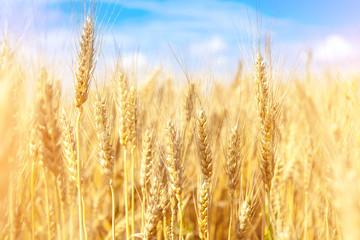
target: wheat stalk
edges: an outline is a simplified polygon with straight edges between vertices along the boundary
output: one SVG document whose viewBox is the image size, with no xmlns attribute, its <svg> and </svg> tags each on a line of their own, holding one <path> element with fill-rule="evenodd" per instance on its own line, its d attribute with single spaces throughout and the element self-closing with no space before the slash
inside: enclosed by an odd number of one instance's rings
<svg viewBox="0 0 360 240">
<path fill-rule="evenodd" d="M 239 131 L 237 125 L 231 129 L 228 146 L 228 150 L 226 158 L 226 172 L 228 181 L 228 185 L 227 185 L 230 192 L 230 215 L 229 228 L 228 239 L 230 240 L 231 238 L 232 218 L 233 214 L 233 210 L 234 194 L 236 190 L 237 186 L 239 182 L 240 176 L 241 161 L 240 160 L 240 138 Z"/>
<path fill-rule="evenodd" d="M 258 158 L 260 163 L 260 167 L 262 179 L 264 187 L 264 193 L 266 197 L 263 202 L 262 206 L 263 216 L 263 229 L 268 219 L 272 218 L 271 211 L 270 197 L 271 183 L 274 173 L 275 166 L 274 149 L 274 142 L 276 107 L 274 104 L 274 100 L 269 88 L 269 82 L 266 73 L 265 64 L 260 52 L 257 53 L 255 65 L 255 79 L 257 87 L 257 106 L 259 122 L 259 127 L 260 137 Z M 268 202 L 267 215 L 266 212 L 266 200 Z M 270 221 L 267 225 L 270 226 Z"/>
<path fill-rule="evenodd" d="M 202 171 L 201 180 L 200 190 L 199 197 L 199 218 L 198 220 L 200 232 L 200 239 L 204 240 L 209 238 L 209 229 L 208 231 L 209 219 L 210 191 L 210 186 L 213 169 L 213 160 L 211 154 L 209 139 L 208 124 L 207 118 L 204 110 L 201 109 L 198 116 L 197 121 L 197 126 L 198 146 L 200 157 L 201 173 Z"/>
<path fill-rule="evenodd" d="M 31 180 L 31 198 L 32 218 L 32 240 L 35 240 L 35 197 L 34 193 L 35 181 L 35 164 L 38 157 L 38 153 L 39 149 L 37 135 L 37 127 L 33 126 L 30 133 L 30 139 L 29 154 L 32 161 Z"/>
<path fill-rule="evenodd" d="M 48 206 L 46 209 L 48 218 L 48 237 L 51 239 L 55 239 L 53 227 L 51 227 L 50 204 L 49 193 L 46 174 L 46 169 L 50 170 L 54 174 L 55 178 L 59 178 L 62 173 L 64 164 L 61 158 L 61 148 L 60 144 L 61 134 L 58 118 L 57 120 L 60 101 L 60 89 L 57 82 L 50 82 L 48 74 L 45 69 L 42 69 L 38 83 L 37 96 L 36 127 L 37 133 L 40 139 L 39 143 L 38 154 L 44 169 L 44 173 L 46 190 L 45 192 Z"/>
<path fill-rule="evenodd" d="M 65 166 L 61 166 L 60 171 L 60 172 L 56 178 L 56 187 L 59 195 L 60 201 L 60 208 L 61 222 L 62 226 L 61 233 L 64 240 L 65 238 L 65 210 L 67 202 L 66 200 L 67 196 L 67 175 L 65 171 Z"/>
<path fill-rule="evenodd" d="M 80 156 L 80 121 L 82 113 L 82 106 L 85 102 L 87 100 L 89 87 L 94 69 L 95 65 L 94 63 L 95 47 L 95 28 L 94 23 L 92 18 L 88 15 L 84 23 L 80 41 L 79 42 L 79 49 L 77 53 L 77 67 L 75 75 L 75 105 L 78 110 L 78 115 L 76 123 L 77 153 L 77 164 L 78 194 L 79 216 L 79 230 L 80 240 L 83 240 L 82 234 L 84 229 L 85 237 L 87 239 L 86 231 L 86 227 L 84 221 L 84 213 L 82 201 L 81 176 L 81 165 L 82 167 Z"/>
<path fill-rule="evenodd" d="M 115 240 L 115 197 L 112 182 L 114 167 L 113 150 L 110 142 L 111 138 L 109 125 L 107 116 L 106 109 L 105 101 L 97 94 L 95 100 L 95 123 L 99 140 L 99 161 L 106 175 L 109 179 L 109 184 L 111 192 L 112 198 L 112 236 L 113 240 Z"/>
<path fill-rule="evenodd" d="M 308 238 L 308 212 L 308 198 L 310 186 L 311 171 L 312 165 L 312 161 L 313 155 L 312 157 L 313 148 L 312 150 L 313 147 L 311 139 L 309 139 L 308 142 L 306 150 L 305 168 L 304 175 L 304 188 L 305 192 L 304 211 L 305 211 L 304 215 L 304 237 L 305 239 Z"/>
<path fill-rule="evenodd" d="M 134 157 L 134 153 L 136 145 L 136 121 L 137 116 L 136 112 L 137 110 L 136 101 L 137 103 L 136 91 L 134 87 L 131 87 L 129 93 L 127 107 L 127 121 L 128 139 L 131 151 L 131 201 L 132 223 L 132 236 L 134 236 L 135 232 L 135 191 L 134 180 L 135 182 L 134 173 L 134 164 L 135 160 Z"/>
<path fill-rule="evenodd" d="M 64 162 L 67 169 L 69 175 L 65 174 L 65 176 L 70 176 L 70 181 L 67 181 L 68 186 L 67 197 L 70 207 L 73 200 L 73 196 L 75 196 L 75 188 L 78 184 L 77 171 L 77 165 L 76 158 L 77 160 L 76 151 L 76 144 L 73 129 L 73 127 L 69 121 L 66 116 L 65 111 L 63 111 L 60 118 L 62 134 L 62 150 Z M 70 236 L 73 236 L 72 232 L 73 228 L 72 224 L 70 224 L 71 231 L 70 232 Z M 71 207 L 70 209 L 70 215 L 74 214 Z M 72 218 L 69 220 L 72 221 Z"/>
<path fill-rule="evenodd" d="M 266 192 L 269 193 L 271 188 L 271 181 L 273 177 L 274 173 L 274 165 L 275 167 L 273 148 L 274 122 L 274 110 L 272 104 L 270 100 L 269 85 L 266 75 L 265 64 L 262 57 L 260 53 L 258 53 L 256 58 L 255 69 L 257 89 L 257 94 L 258 110 L 260 126 L 260 166 L 262 177 L 265 187 Z"/>
<path fill-rule="evenodd" d="M 180 137 L 174 125 L 170 119 L 167 124 L 166 132 L 167 146 L 167 153 L 166 157 L 167 167 L 169 179 L 168 178 L 169 184 L 169 194 L 171 202 L 172 219 L 171 226 L 171 238 L 174 239 L 174 227 L 176 219 L 177 214 L 177 210 L 179 211 L 180 223 L 180 227 L 182 219 L 181 206 L 181 196 L 182 190 L 181 186 L 182 182 L 181 152 L 181 148 Z M 181 238 L 181 227 L 180 228 L 180 240 Z"/>
<path fill-rule="evenodd" d="M 124 151 L 123 156 L 124 154 L 124 197 L 125 203 L 126 225 L 126 238 L 128 239 L 130 235 L 129 219 L 128 206 L 128 194 L 127 163 L 126 159 L 127 157 L 127 150 L 128 134 L 127 117 L 128 91 L 128 84 L 126 75 L 121 72 L 116 75 L 118 86 L 117 106 L 117 110 L 119 117 L 119 131 L 120 143 L 122 146 Z"/>
</svg>

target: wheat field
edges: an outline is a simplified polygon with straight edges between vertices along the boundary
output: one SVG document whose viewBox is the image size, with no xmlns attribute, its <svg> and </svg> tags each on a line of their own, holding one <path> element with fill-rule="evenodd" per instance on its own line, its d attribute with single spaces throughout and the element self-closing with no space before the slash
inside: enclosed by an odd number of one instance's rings
<svg viewBox="0 0 360 240">
<path fill-rule="evenodd" d="M 95 18 L 90 15 L 85 17 L 78 38 L 76 60 L 73 66 L 74 96 L 62 96 L 62 80 L 54 76 L 52 69 L 41 67 L 31 76 L 25 74 L 28 67 L 21 59 L 18 50 L 6 39 L 1 43 L 0 64 L 0 88 L 1 194 L 1 226 L 0 239 L 152 239 L 260 239 L 360 239 L 360 161 L 360 119 L 359 78 L 355 76 L 342 82 L 331 74 L 314 75 L 307 67 L 306 74 L 299 74 L 284 81 L 278 81 L 279 72 L 271 65 L 271 52 L 266 44 L 255 49 L 251 70 L 247 71 L 241 64 L 230 82 L 215 82 L 210 84 L 202 79 L 180 82 L 158 69 L 144 81 L 135 82 L 122 66 L 121 59 L 115 66 L 111 76 L 96 84 L 94 73 L 99 62 L 98 32 L 95 26 Z"/>
</svg>

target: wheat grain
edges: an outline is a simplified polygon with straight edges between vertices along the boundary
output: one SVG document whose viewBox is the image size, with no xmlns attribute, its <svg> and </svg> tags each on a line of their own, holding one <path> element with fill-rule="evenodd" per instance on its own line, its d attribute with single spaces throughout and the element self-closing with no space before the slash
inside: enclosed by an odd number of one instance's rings
<svg viewBox="0 0 360 240">
<path fill-rule="evenodd" d="M 111 180 L 113 176 L 114 163 L 113 150 L 110 141 L 111 138 L 110 133 L 110 129 L 106 109 L 105 101 L 97 94 L 95 100 L 95 123 L 99 140 L 99 145 L 98 149 L 99 157 L 99 161 L 107 177 Z"/>
<path fill-rule="evenodd" d="M 127 111 L 128 96 L 129 92 L 128 88 L 128 84 L 126 75 L 124 73 L 120 72 L 121 73 L 117 73 L 115 77 L 116 77 L 118 85 L 117 109 L 117 110 L 119 117 L 119 130 L 120 142 L 122 146 L 126 146 L 128 140 L 127 115 L 128 109 Z"/>
<path fill-rule="evenodd" d="M 153 146 L 154 148 L 153 143 L 154 141 L 152 132 L 148 129 L 147 129 L 144 136 L 143 151 L 144 156 L 143 156 L 141 165 L 140 182 L 142 188 L 143 198 L 147 194 L 150 188 L 150 178 L 152 171 L 151 172 L 153 161 L 153 150 L 154 152 Z"/>
<path fill-rule="evenodd" d="M 198 221 L 199 225 L 199 238 L 203 240 L 208 239 L 208 226 L 209 220 L 208 222 L 209 212 L 209 206 L 210 198 L 209 194 L 210 184 L 205 180 L 201 186 L 199 196 L 199 217 Z"/>
<path fill-rule="evenodd" d="M 204 110 L 202 109 L 201 109 L 198 116 L 197 123 L 197 128 L 198 146 L 200 157 L 200 163 L 201 167 L 202 175 L 208 182 L 212 175 L 213 166 L 213 162 L 211 154 L 211 149 L 209 141 L 209 136 L 208 123 L 206 115 Z"/>
<path fill-rule="evenodd" d="M 77 182 L 77 172 L 76 167 L 77 169 L 76 162 L 76 145 L 73 130 L 73 128 L 71 124 L 68 120 L 66 116 L 65 112 L 63 112 L 60 119 L 62 131 L 62 151 L 65 164 L 69 172 L 71 178 L 76 184 Z"/>
<path fill-rule="evenodd" d="M 246 201 L 244 201 L 241 208 L 240 213 L 239 221 L 236 234 L 237 238 L 237 240 L 240 240 L 247 239 L 248 233 L 253 215 L 253 204 L 250 199 Z"/>
<path fill-rule="evenodd" d="M 230 138 L 229 136 L 228 150 L 226 160 L 226 172 L 228 179 L 228 187 L 230 191 L 230 196 L 233 200 L 233 196 L 239 182 L 240 176 L 241 161 L 240 160 L 240 142 L 240 136 L 238 130 L 239 132 L 237 125 L 231 129 Z"/>
<path fill-rule="evenodd" d="M 42 69 L 41 74 L 39 81 L 39 86 L 37 98 L 37 115 L 36 119 L 38 128 L 41 147 L 39 149 L 40 158 L 45 166 L 56 176 L 59 174 L 60 168 L 62 166 L 61 155 L 61 150 L 60 141 L 61 133 L 57 117 L 58 115 L 58 111 L 60 98 L 60 94 L 58 85 L 51 83 L 48 77 L 48 75 L 45 69 Z"/>
<path fill-rule="evenodd" d="M 152 185 L 150 192 L 149 199 L 149 204 L 146 209 L 146 219 L 144 232 L 146 240 L 153 240 L 158 238 L 156 238 L 157 226 L 158 222 L 161 220 L 162 216 L 162 208 L 160 199 L 161 195 L 162 187 L 160 179 L 158 178 L 158 174 L 154 174 Z"/>
<path fill-rule="evenodd" d="M 195 87 L 194 83 L 190 83 L 187 90 L 185 98 L 184 106 L 185 118 L 186 123 L 188 123 L 193 115 L 193 113 L 195 102 Z"/>
<path fill-rule="evenodd" d="M 136 91 L 134 87 L 131 87 L 129 93 L 128 97 L 127 110 L 127 115 L 126 113 L 127 121 L 128 139 L 130 146 L 131 149 L 135 148 L 136 144 L 136 124 L 137 118 L 136 120 L 137 102 Z"/>
<path fill-rule="evenodd" d="M 273 177 L 275 165 L 273 144 L 274 130 L 274 122 L 275 114 L 274 107 L 269 99 L 269 84 L 266 75 L 265 70 L 265 66 L 264 62 L 260 53 L 258 53 L 256 58 L 255 69 L 257 89 L 257 93 L 258 109 L 260 128 L 260 166 L 262 177 L 265 187 L 266 192 L 269 193 L 271 188 L 271 181 Z"/>
</svg>

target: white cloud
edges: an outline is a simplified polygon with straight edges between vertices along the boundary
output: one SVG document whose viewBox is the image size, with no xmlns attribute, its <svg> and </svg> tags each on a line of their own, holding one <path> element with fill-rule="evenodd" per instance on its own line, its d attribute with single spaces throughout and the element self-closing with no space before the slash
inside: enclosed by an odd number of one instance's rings
<svg viewBox="0 0 360 240">
<path fill-rule="evenodd" d="M 144 53 L 138 52 L 136 53 L 132 53 L 124 54 L 123 59 L 122 57 L 124 68 L 130 71 L 131 71 L 135 68 L 143 70 L 147 68 L 149 63 L 147 58 Z"/>
<path fill-rule="evenodd" d="M 202 41 L 200 42 L 192 43 L 190 46 L 190 51 L 192 55 L 199 57 L 203 57 L 209 55 L 218 54 L 223 51 L 226 50 L 227 46 L 226 42 L 222 38 L 218 36 L 214 36 L 207 40 Z"/>
<path fill-rule="evenodd" d="M 330 35 L 322 42 L 315 47 L 314 52 L 314 60 L 316 61 L 334 63 L 341 62 L 345 60 L 347 60 L 354 57 L 355 50 L 353 45 L 346 39 L 343 37 L 339 35 Z"/>
</svg>

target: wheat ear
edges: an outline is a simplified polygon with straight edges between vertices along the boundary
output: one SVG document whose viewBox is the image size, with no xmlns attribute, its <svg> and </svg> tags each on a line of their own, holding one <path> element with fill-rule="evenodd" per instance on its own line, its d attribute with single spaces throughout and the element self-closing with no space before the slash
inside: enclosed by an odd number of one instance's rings
<svg viewBox="0 0 360 240">
<path fill-rule="evenodd" d="M 199 220 L 198 218 L 199 227 L 200 233 L 199 231 L 199 236 L 201 240 L 205 240 L 208 239 L 208 228 L 209 204 L 210 198 L 209 194 L 210 186 L 209 182 L 205 180 L 202 184 L 200 188 L 199 201 Z"/>
<path fill-rule="evenodd" d="M 95 40 L 95 29 L 93 21 L 91 17 L 87 16 L 83 26 L 83 29 L 79 43 L 79 49 L 77 53 L 77 59 L 78 59 L 76 72 L 75 75 L 75 104 L 78 109 L 86 102 L 88 95 L 88 91 L 94 68 L 94 64 L 95 46 L 94 47 Z"/>
<path fill-rule="evenodd" d="M 153 180 L 151 190 L 150 188 L 149 203 L 147 206 L 146 213 L 146 220 L 144 230 L 145 240 L 154 240 L 158 238 L 156 238 L 157 226 L 158 222 L 161 220 L 162 216 L 162 208 L 160 199 L 161 197 L 162 185 L 160 179 L 156 176 L 158 176 L 158 172 L 153 175 Z"/>
<path fill-rule="evenodd" d="M 39 81 L 37 100 L 36 106 L 37 108 L 37 127 L 40 140 L 42 148 L 39 148 L 39 152 L 40 158 L 45 167 L 49 169 L 56 177 L 59 173 L 62 165 L 60 140 L 61 134 L 59 123 L 57 118 L 60 98 L 60 94 L 59 85 L 52 83 L 49 79 L 48 74 L 45 69 L 42 69 Z"/>
<path fill-rule="evenodd" d="M 73 127 L 70 122 L 67 118 L 65 113 L 64 110 L 60 118 L 62 130 L 62 150 L 64 161 L 69 173 L 70 177 L 73 181 L 76 185 L 78 180 L 77 177 L 76 154 L 76 146 L 74 134 Z"/>
<path fill-rule="evenodd" d="M 191 131 L 192 129 L 188 127 L 191 125 L 191 122 L 193 115 L 195 103 L 195 85 L 194 83 L 190 83 L 187 89 L 183 108 L 185 113 L 185 129 L 183 133 L 184 134 L 183 138 L 184 148 L 182 159 L 182 163 L 184 163 L 188 148 L 191 142 L 192 138 L 192 133 L 188 131 L 190 130 Z"/>
<path fill-rule="evenodd" d="M 250 227 L 250 225 L 253 215 L 253 205 L 252 201 L 248 199 L 249 200 L 244 201 L 241 208 L 239 220 L 236 234 L 237 240 L 242 240 L 247 239 L 248 232 Z"/>
<path fill-rule="evenodd" d="M 193 113 L 195 102 L 195 85 L 194 83 L 190 83 L 187 89 L 184 104 L 184 108 L 186 124 L 188 124 L 193 115 Z"/>
<path fill-rule="evenodd" d="M 147 205 L 147 195 L 150 188 L 151 167 L 153 163 L 153 137 L 152 133 L 148 128 L 145 133 L 143 147 L 143 156 L 141 164 L 140 181 L 141 189 L 143 198 L 142 203 L 142 231 L 144 227 L 145 214 L 145 210 Z"/>
<path fill-rule="evenodd" d="M 108 117 L 107 117 L 105 101 L 98 95 L 96 95 L 95 100 L 95 122 L 99 143 L 98 151 L 99 155 L 99 161 L 105 173 L 109 180 L 111 180 L 113 176 L 114 162 L 113 150 L 110 142 L 111 138 Z"/>
<path fill-rule="evenodd" d="M 198 148 L 199 149 L 201 170 L 203 178 L 207 181 L 209 181 L 212 175 L 213 165 L 213 163 L 211 155 L 211 150 L 209 140 L 209 134 L 207 118 L 204 110 L 202 109 L 201 109 L 198 116 L 197 123 Z"/>
</svg>

